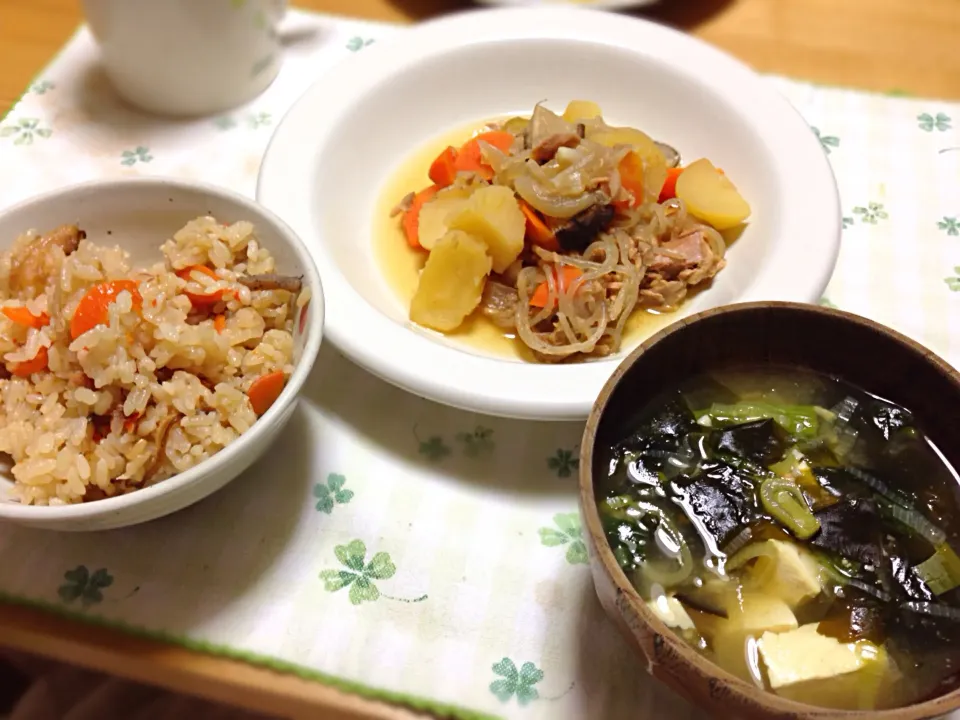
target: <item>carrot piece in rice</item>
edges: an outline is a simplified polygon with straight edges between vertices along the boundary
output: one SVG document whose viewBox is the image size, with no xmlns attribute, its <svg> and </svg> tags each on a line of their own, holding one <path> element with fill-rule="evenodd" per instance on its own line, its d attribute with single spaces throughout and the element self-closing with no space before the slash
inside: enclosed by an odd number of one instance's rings
<svg viewBox="0 0 960 720">
<path fill-rule="evenodd" d="M 211 306 L 222 300 L 225 294 L 234 292 L 227 289 L 218 289 L 208 293 L 197 293 L 184 290 L 184 294 L 190 299 L 194 307 L 201 308 Z M 203 265 L 194 265 L 176 272 L 177 276 L 187 282 L 196 282 L 193 277 L 193 273 L 199 273 L 217 281 L 221 280 L 212 269 Z"/>
<path fill-rule="evenodd" d="M 17 307 L 3 307 L 2 312 L 11 322 L 26 327 L 39 329 L 49 324 L 50 320 L 49 316 L 44 312 L 39 315 L 35 315 L 29 311 L 26 307 L 21 306 Z"/>
<path fill-rule="evenodd" d="M 275 371 L 261 376 L 254 381 L 247 393 L 254 411 L 259 416 L 263 415 L 277 399 L 282 392 L 286 379 L 283 371 Z"/>
<path fill-rule="evenodd" d="M 131 280 L 115 280 L 97 284 L 91 287 L 82 298 L 75 311 L 70 323 L 71 338 L 75 339 L 96 326 L 108 323 L 108 309 L 122 291 L 130 292 L 134 310 L 139 312 L 142 306 L 142 299 L 138 290 L 138 283 Z"/>
<path fill-rule="evenodd" d="M 48 352 L 46 347 L 40 347 L 36 355 L 32 359 L 15 364 L 10 368 L 10 372 L 14 375 L 20 377 L 28 377 L 35 373 L 41 372 L 47 368 L 48 360 Z"/>
</svg>

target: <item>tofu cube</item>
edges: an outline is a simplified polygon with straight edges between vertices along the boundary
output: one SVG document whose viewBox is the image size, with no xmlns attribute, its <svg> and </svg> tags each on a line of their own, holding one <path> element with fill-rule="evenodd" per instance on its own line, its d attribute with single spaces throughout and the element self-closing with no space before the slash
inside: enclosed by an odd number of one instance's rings
<svg viewBox="0 0 960 720">
<path fill-rule="evenodd" d="M 750 669 L 749 645 L 766 631 L 777 632 L 788 631 L 798 627 L 797 620 L 788 606 L 779 598 L 746 594 L 738 601 L 731 601 L 727 608 L 729 617 L 725 619 L 703 613 L 692 613 L 696 628 L 708 641 L 716 662 L 729 672 L 749 682 L 753 680 L 753 674 Z"/>
<path fill-rule="evenodd" d="M 759 641 L 759 652 L 767 668 L 770 685 L 774 689 L 810 680 L 823 679 L 854 672 L 861 669 L 868 659 L 876 656 L 878 648 L 870 643 L 842 643 L 833 638 L 817 633 L 817 623 L 812 623 L 787 632 L 764 632 Z"/>
<path fill-rule="evenodd" d="M 739 634 L 744 637 L 751 635 L 758 636 L 766 631 L 780 632 L 797 628 L 798 623 L 791 609 L 780 598 L 745 593 L 739 598 L 734 594 L 726 605 L 728 615 L 727 619 L 699 612 L 692 617 L 699 632 L 709 639 L 722 634 Z"/>
<path fill-rule="evenodd" d="M 695 626 L 690 616 L 680 601 L 673 597 L 661 595 L 647 602 L 648 606 L 655 615 L 667 626 L 674 629 L 685 630 L 693 630 Z"/>
<path fill-rule="evenodd" d="M 812 696 L 816 696 L 818 704 L 833 708 L 851 710 L 873 710 L 882 706 L 886 695 L 893 696 L 892 689 L 903 678 L 884 648 L 865 641 L 845 643 L 817 633 L 817 624 L 813 623 L 785 633 L 764 633 L 758 644 L 759 656 L 765 665 L 771 688 L 780 696 L 805 703 Z"/>
<path fill-rule="evenodd" d="M 792 543 L 778 540 L 768 540 L 761 544 L 764 552 L 757 559 L 748 574 L 751 583 L 765 594 L 780 598 L 793 610 L 805 601 L 819 594 L 822 589 L 820 581 L 820 568 L 815 559 L 805 550 Z"/>
</svg>

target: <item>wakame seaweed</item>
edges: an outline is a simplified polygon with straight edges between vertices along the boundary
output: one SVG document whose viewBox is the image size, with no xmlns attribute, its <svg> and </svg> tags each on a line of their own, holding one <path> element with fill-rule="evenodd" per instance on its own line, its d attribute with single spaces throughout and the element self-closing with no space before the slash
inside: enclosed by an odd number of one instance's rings
<svg viewBox="0 0 960 720">
<path fill-rule="evenodd" d="M 735 425 L 714 433 L 717 452 L 733 455 L 765 465 L 773 464 L 782 459 L 791 439 L 782 426 L 772 419 L 762 419 Z"/>
<path fill-rule="evenodd" d="M 676 450 L 681 439 L 698 428 L 695 418 L 679 393 L 674 393 L 657 406 L 642 413 L 639 418 L 636 429 L 613 447 L 618 456 L 633 454 L 649 457 L 652 462 L 662 463 L 662 454 Z"/>
<path fill-rule="evenodd" d="M 739 528 L 750 523 L 756 514 L 756 506 L 752 499 L 754 491 L 753 483 L 747 475 L 722 462 L 714 462 L 703 465 L 695 476 L 677 484 L 676 499 L 700 533 L 702 541 L 709 545 L 713 543 L 718 548 L 723 546 Z M 703 538 L 704 531 L 709 535 Z"/>
</svg>

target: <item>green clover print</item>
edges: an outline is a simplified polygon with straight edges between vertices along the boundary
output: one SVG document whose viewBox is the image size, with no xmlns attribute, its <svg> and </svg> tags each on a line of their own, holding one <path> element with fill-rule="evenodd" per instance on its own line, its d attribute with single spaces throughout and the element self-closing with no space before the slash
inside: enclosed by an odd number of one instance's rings
<svg viewBox="0 0 960 720">
<path fill-rule="evenodd" d="M 579 465 L 579 460 L 575 455 L 573 450 L 558 448 L 554 454 L 547 459 L 547 464 L 550 469 L 555 472 L 557 476 L 563 478 L 570 477 L 574 471 L 578 469 Z"/>
<path fill-rule="evenodd" d="M 121 155 L 121 164 L 127 166 L 131 166 L 139 162 L 148 163 L 152 161 L 154 157 L 149 154 L 149 148 L 144 146 L 138 146 L 133 150 L 124 150 Z"/>
<path fill-rule="evenodd" d="M 853 217 L 843 216 L 842 219 L 842 229 L 846 229 L 848 227 L 853 225 L 855 221 Z"/>
<path fill-rule="evenodd" d="M 84 608 L 102 602 L 103 598 L 101 590 L 113 585 L 113 578 L 105 568 L 98 569 L 91 575 L 86 566 L 80 565 L 75 568 L 64 573 L 63 577 L 66 582 L 58 588 L 58 594 L 62 601 L 69 604 L 79 599 Z"/>
<path fill-rule="evenodd" d="M 256 113 L 249 114 L 246 118 L 246 122 L 251 129 L 257 129 L 261 127 L 268 126 L 272 123 L 272 117 L 270 113 L 262 112 Z"/>
<path fill-rule="evenodd" d="M 816 127 L 811 126 L 812 130 L 817 137 L 822 147 L 827 154 L 830 154 L 832 148 L 837 148 L 841 144 L 838 137 L 827 135 L 821 135 L 821 131 Z"/>
<path fill-rule="evenodd" d="M 365 601 L 375 601 L 382 597 L 403 602 L 419 602 L 427 598 L 426 594 L 419 597 L 410 599 L 391 596 L 381 592 L 374 581 L 386 580 L 392 578 L 396 571 L 396 567 L 386 552 L 377 552 L 367 564 L 366 559 L 367 548 L 363 542 L 357 538 L 346 545 L 337 545 L 334 551 L 338 561 L 347 569 L 343 570 L 324 570 L 319 576 L 328 592 L 334 592 L 349 586 L 349 600 L 354 605 L 359 605 Z"/>
<path fill-rule="evenodd" d="M 440 435 L 433 435 L 424 440 L 419 435 L 415 424 L 413 430 L 414 437 L 419 444 L 418 449 L 418 453 L 433 462 L 438 462 L 450 454 L 451 450 Z"/>
<path fill-rule="evenodd" d="M 348 41 L 345 48 L 352 52 L 356 52 L 367 46 L 371 45 L 375 40 L 372 38 L 365 39 L 359 36 L 355 36 Z"/>
<path fill-rule="evenodd" d="M 463 444 L 463 451 L 466 456 L 471 457 L 476 457 L 483 453 L 490 453 L 496 445 L 492 439 L 493 429 L 479 425 L 471 432 L 461 432 L 456 435 L 456 439 Z"/>
<path fill-rule="evenodd" d="M 22 118 L 14 124 L 0 127 L 0 137 L 15 137 L 14 145 L 28 145 L 33 143 L 35 137 L 48 138 L 52 135 L 52 129 L 40 127 L 38 118 Z"/>
<path fill-rule="evenodd" d="M 932 117 L 929 113 L 924 113 L 917 116 L 918 127 L 925 132 L 931 132 L 935 129 L 942 132 L 951 129 L 951 117 L 941 112 Z"/>
<path fill-rule="evenodd" d="M 838 306 L 831 301 L 828 297 L 824 296 L 819 300 L 819 305 L 829 308 L 834 309 L 838 309 Z"/>
<path fill-rule="evenodd" d="M 880 219 L 886 219 L 889 217 L 887 212 L 884 209 L 884 205 L 880 203 L 870 202 L 867 207 L 858 206 L 853 208 L 853 213 L 861 216 L 862 222 L 876 225 Z"/>
<path fill-rule="evenodd" d="M 440 436 L 432 436 L 425 441 L 420 441 L 419 449 L 419 453 L 433 461 L 437 461 L 450 454 L 450 448 L 444 442 Z"/>
<path fill-rule="evenodd" d="M 329 473 L 326 483 L 318 483 L 314 486 L 313 495 L 317 498 L 316 509 L 327 514 L 331 514 L 335 504 L 347 504 L 354 496 L 354 492 L 343 487 L 346 482 L 346 477 L 340 474 Z"/>
<path fill-rule="evenodd" d="M 953 268 L 955 275 L 944 278 L 944 280 L 947 285 L 949 290 L 956 292 L 960 291 L 960 265 Z"/>
<path fill-rule="evenodd" d="M 960 235 L 960 225 L 957 218 L 944 216 L 942 220 L 938 222 L 938 228 L 945 231 L 949 236 L 956 236 Z"/>
<path fill-rule="evenodd" d="M 42 95 L 51 90 L 55 89 L 56 85 L 52 81 L 44 80 L 31 86 L 30 91 L 38 95 Z"/>
<path fill-rule="evenodd" d="M 232 116 L 227 115 L 216 118 L 213 123 L 219 130 L 224 131 L 232 129 L 238 125 L 236 121 Z"/>
<path fill-rule="evenodd" d="M 582 538 L 582 528 L 578 513 L 557 513 L 553 519 L 558 529 L 550 527 L 543 527 L 538 530 L 542 545 L 550 547 L 567 545 L 566 559 L 569 564 L 586 564 L 588 560 L 586 548 Z"/>
<path fill-rule="evenodd" d="M 524 662 L 519 670 L 511 659 L 505 657 L 492 666 L 492 671 L 502 679 L 493 680 L 488 689 L 502 702 L 506 703 L 515 696 L 519 705 L 524 706 L 540 697 L 535 685 L 543 679 L 544 675 L 543 671 L 530 662 Z"/>
</svg>

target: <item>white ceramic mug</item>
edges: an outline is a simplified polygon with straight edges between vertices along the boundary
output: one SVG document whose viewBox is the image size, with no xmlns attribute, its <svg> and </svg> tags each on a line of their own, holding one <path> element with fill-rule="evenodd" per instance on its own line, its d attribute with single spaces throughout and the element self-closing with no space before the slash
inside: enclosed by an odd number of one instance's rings
<svg viewBox="0 0 960 720">
<path fill-rule="evenodd" d="M 119 94 L 130 103 L 146 111 L 168 115 L 191 116 L 216 113 L 232 108 L 257 96 L 274 80 L 281 66 L 281 48 L 276 26 L 285 12 L 286 0 L 83 0 L 83 8 L 89 25 L 101 48 L 105 70 Z"/>
</svg>

